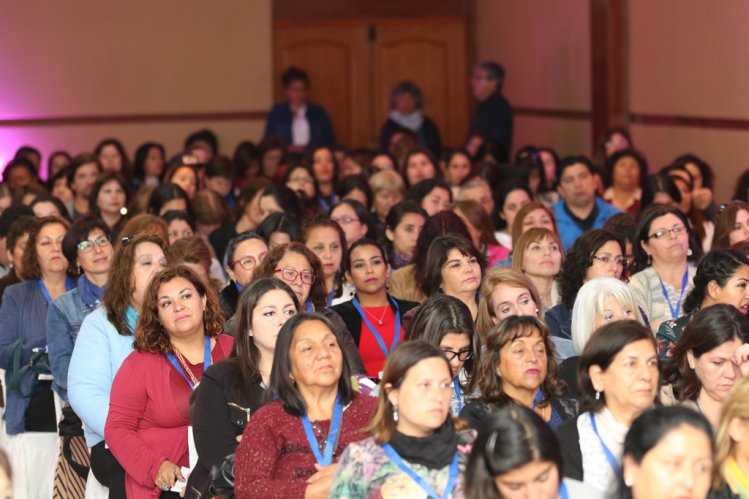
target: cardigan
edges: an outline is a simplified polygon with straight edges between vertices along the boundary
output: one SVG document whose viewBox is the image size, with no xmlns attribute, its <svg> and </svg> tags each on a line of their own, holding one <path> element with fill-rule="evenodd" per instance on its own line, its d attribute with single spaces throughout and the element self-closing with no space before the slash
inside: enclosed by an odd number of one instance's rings
<svg viewBox="0 0 749 499">
<path fill-rule="evenodd" d="M 411 478 L 393 463 L 380 445 L 376 443 L 373 437 L 350 444 L 341 457 L 331 488 L 330 498 L 420 498 L 426 495 L 423 489 Z M 456 448 L 458 455 L 458 477 L 451 494 L 446 497 L 463 498 L 465 491 L 465 473 L 475 434 L 474 430 L 457 431 L 458 441 Z M 409 462 L 404 459 L 408 466 L 428 483 L 436 492 L 444 492 L 448 480 L 450 465 L 437 469 L 430 469 L 423 465 Z"/>
<path fill-rule="evenodd" d="M 552 413 L 551 419 L 547 422 L 553 429 L 561 424 L 573 418 L 577 415 L 578 407 L 577 400 L 570 397 L 551 397 L 550 402 Z M 479 401 L 467 404 L 460 413 L 460 418 L 466 421 L 471 428 L 478 429 L 482 421 L 498 407 L 496 404 Z M 559 423 L 554 424 L 555 420 Z"/>
<path fill-rule="evenodd" d="M 259 409 L 246 427 L 235 457 L 235 494 L 237 499 L 262 498 L 303 498 L 307 487 L 306 480 L 316 472 L 315 466 L 316 462 L 299 417 L 289 414 L 284 410 L 281 402 L 277 400 L 269 403 Z M 374 414 L 377 400 L 357 393 L 350 405 L 344 408 L 338 441 L 333 454 L 333 462 L 337 462 L 348 444 L 364 439 L 366 435 L 362 433 L 362 428 L 368 424 Z M 318 441 L 323 441 L 329 432 L 330 420 L 313 422 Z"/>
<path fill-rule="evenodd" d="M 354 306 L 352 300 L 334 306 L 330 309 L 340 316 L 358 347 L 360 343 L 361 335 L 362 318 Z M 419 305 L 415 302 L 402 300 L 393 297 L 397 303 L 402 319 L 405 313 Z M 402 320 L 403 331 L 407 329 Z M 394 309 L 391 303 L 391 308 Z"/>
<path fill-rule="evenodd" d="M 0 308 L 0 368 L 7 369 L 14 351 L 13 344 L 23 338 L 20 361 L 22 366 L 30 361 L 34 349 L 47 347 L 46 325 L 48 304 L 36 279 L 21 282 L 8 287 L 3 294 L 3 302 Z M 25 413 L 31 399 L 23 396 L 19 390 L 7 390 L 5 404 L 6 404 L 4 417 L 8 436 L 25 432 Z M 21 379 L 19 388 L 26 393 L 31 392 L 35 379 L 35 374 L 29 369 Z"/>
<path fill-rule="evenodd" d="M 188 428 L 191 420 L 180 410 L 179 401 L 185 393 L 179 393 L 183 387 L 189 399 L 190 388 L 177 370 L 163 354 L 149 353 L 134 351 L 124 361 L 114 379 L 105 430 L 106 442 L 114 456 L 126 471 L 125 484 L 128 498 L 158 497 L 162 491 L 153 483 L 160 467 L 166 459 L 184 468 L 189 466 L 188 451 Z M 226 357 L 232 349 L 234 339 L 230 336 L 221 334 L 217 338 L 211 354 L 214 361 L 219 361 Z"/>
<path fill-rule="evenodd" d="M 235 393 L 234 386 L 240 375 L 236 356 L 209 367 L 205 372 L 199 386 L 196 390 L 191 412 L 195 445 L 199 458 L 196 466 L 191 473 L 188 482 L 187 490 L 192 491 L 193 487 L 203 493 L 207 492 L 206 485 L 210 484 L 210 471 L 213 466 L 219 466 L 229 454 L 235 453 L 238 445 L 237 436 L 241 435 L 246 425 L 254 414 L 264 403 L 264 390 L 261 377 L 257 372 L 252 378 L 249 385 L 240 393 Z"/>
<path fill-rule="evenodd" d="M 83 319 L 75 344 L 68 369 L 68 399 L 75 412 L 82 419 L 87 446 L 92 447 L 104 440 L 104 429 L 110 403 L 110 394 L 114 377 L 123 361 L 133 350 L 134 337 L 121 335 L 109 321 L 106 315 L 106 310 L 102 305 Z"/>
<path fill-rule="evenodd" d="M 332 146 L 335 142 L 333 127 L 327 113 L 323 107 L 314 103 L 306 102 L 306 117 L 309 123 L 310 133 L 310 139 L 306 149 L 311 150 L 319 146 Z M 273 106 L 268 115 L 265 129 L 264 138 L 275 136 L 279 137 L 288 145 L 292 145 L 292 132 L 293 114 L 288 102 L 281 102 Z"/>
</svg>

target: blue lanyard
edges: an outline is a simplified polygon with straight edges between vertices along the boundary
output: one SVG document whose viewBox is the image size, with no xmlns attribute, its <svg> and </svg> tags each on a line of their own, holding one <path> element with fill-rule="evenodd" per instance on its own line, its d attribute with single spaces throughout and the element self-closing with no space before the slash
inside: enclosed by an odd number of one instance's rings
<svg viewBox="0 0 749 499">
<path fill-rule="evenodd" d="M 330 308 L 334 299 L 334 297 L 336 290 L 334 289 L 329 293 L 327 301 L 327 308 Z"/>
<path fill-rule="evenodd" d="M 543 390 L 539 389 L 533 401 L 531 409 L 535 409 L 537 407 L 538 403 L 542 400 L 544 395 Z"/>
<path fill-rule="evenodd" d="M 684 273 L 682 281 L 680 294 L 679 299 L 675 308 L 672 306 L 668 292 L 660 276 L 658 275 L 661 286 L 663 295 L 666 300 L 670 310 L 672 319 L 676 319 L 679 315 L 679 312 L 681 309 L 682 300 L 687 286 L 688 278 L 688 266 Z"/>
<path fill-rule="evenodd" d="M 36 280 L 48 306 L 50 305 L 52 301 L 53 301 L 49 292 L 41 278 Z M 65 286 L 68 292 L 72 287 L 72 281 L 70 277 L 66 275 Z"/>
<path fill-rule="evenodd" d="M 336 204 L 337 200 L 336 194 L 332 191 L 329 198 L 330 199 L 329 203 L 321 193 L 319 196 L 319 201 L 322 208 L 325 213 L 329 212 L 332 206 Z"/>
<path fill-rule="evenodd" d="M 309 300 L 308 299 L 305 303 L 305 307 L 307 312 L 311 313 L 314 312 L 314 308 L 312 302 Z"/>
<path fill-rule="evenodd" d="M 308 441 L 312 451 L 318 464 L 322 466 L 327 466 L 332 464 L 334 450 L 337 442 L 341 424 L 343 408 L 340 399 L 340 395 L 337 395 L 334 408 L 333 417 L 331 421 L 330 427 L 324 452 L 324 456 L 319 449 L 319 443 L 314 433 L 309 417 L 305 414 L 302 418 L 303 427 Z"/>
<path fill-rule="evenodd" d="M 192 381 L 188 377 L 172 352 L 169 352 L 166 354 L 168 359 L 178 372 L 187 382 L 190 388 L 193 390 L 195 389 L 197 385 L 193 385 Z M 206 336 L 205 340 L 204 361 L 204 372 L 210 367 L 211 363 L 211 354 L 210 343 L 211 337 Z"/>
<path fill-rule="evenodd" d="M 427 494 L 429 498 L 445 498 L 449 497 L 456 485 L 458 476 L 458 461 L 459 453 L 456 451 L 450 465 L 448 480 L 443 495 L 438 494 L 427 482 L 405 463 L 392 446 L 388 443 L 381 446 L 389 458 L 399 469 L 405 473 L 419 485 Z"/>
<path fill-rule="evenodd" d="M 589 415 L 593 430 L 599 440 L 607 460 L 615 476 L 617 476 L 619 469 L 619 465 L 617 460 L 611 451 L 604 442 L 601 437 L 598 431 L 597 426 L 593 412 L 589 412 Z"/>
<path fill-rule="evenodd" d="M 368 328 L 375 338 L 384 356 L 387 357 L 390 352 L 400 342 L 401 326 L 401 319 L 398 304 L 392 297 L 388 297 L 395 309 L 395 326 L 392 344 L 391 344 L 389 349 L 379 332 L 369 320 L 363 310 L 357 297 L 353 297 L 352 303 Z"/>
<path fill-rule="evenodd" d="M 560 495 L 560 499 L 569 499 L 569 494 L 566 485 L 562 480 L 560 483 L 560 491 L 559 489 Z"/>
<path fill-rule="evenodd" d="M 454 379 L 453 383 L 454 391 L 457 401 L 458 408 L 458 412 L 462 411 L 463 406 L 462 395 L 457 375 Z"/>
</svg>

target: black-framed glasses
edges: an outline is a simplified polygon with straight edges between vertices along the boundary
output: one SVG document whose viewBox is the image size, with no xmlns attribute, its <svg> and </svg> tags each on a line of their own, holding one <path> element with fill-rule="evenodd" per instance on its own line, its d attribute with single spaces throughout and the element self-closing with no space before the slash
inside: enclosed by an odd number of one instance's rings
<svg viewBox="0 0 749 499">
<path fill-rule="evenodd" d="M 99 247 L 103 247 L 111 243 L 108 237 L 104 235 L 101 235 L 91 240 L 85 240 L 78 243 L 77 247 L 78 251 L 83 253 L 90 252 L 94 247 L 94 245 L 98 245 Z"/>
<path fill-rule="evenodd" d="M 443 353 L 449 362 L 450 362 L 457 357 L 459 361 L 464 362 L 472 357 L 472 350 L 462 350 L 457 352 L 450 350 L 443 350 Z"/>
<path fill-rule="evenodd" d="M 648 234 L 648 238 L 661 239 L 667 237 L 672 233 L 677 236 L 687 232 L 686 226 L 682 225 L 677 225 L 669 229 L 662 229 L 655 232 L 649 235 Z"/>
<path fill-rule="evenodd" d="M 253 270 L 256 266 L 259 260 L 261 260 L 267 255 L 267 251 L 259 255 L 259 259 L 254 258 L 256 257 L 248 256 L 242 257 L 230 263 L 230 266 L 233 267 L 238 263 L 243 269 L 248 271 Z"/>
<path fill-rule="evenodd" d="M 625 269 L 629 264 L 628 260 L 625 257 L 621 256 L 615 258 L 610 255 L 605 254 L 603 255 L 593 255 L 592 258 L 600 262 L 605 265 L 607 265 L 610 263 L 614 263 L 618 266 L 620 266 Z"/>
<path fill-rule="evenodd" d="M 287 268 L 281 269 L 279 268 L 274 270 L 274 273 L 280 273 L 283 280 L 287 282 L 294 283 L 300 275 L 302 283 L 310 285 L 314 283 L 316 279 L 315 273 L 308 271 L 298 271 L 292 268 Z"/>
</svg>

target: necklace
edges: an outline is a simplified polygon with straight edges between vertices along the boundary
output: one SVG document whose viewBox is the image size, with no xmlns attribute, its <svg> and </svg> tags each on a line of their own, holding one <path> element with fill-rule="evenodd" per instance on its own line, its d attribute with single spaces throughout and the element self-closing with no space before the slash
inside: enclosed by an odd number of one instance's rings
<svg viewBox="0 0 749 499">
<path fill-rule="evenodd" d="M 379 318 L 376 317 L 366 309 L 370 307 L 362 307 L 362 310 L 373 319 L 377 321 L 378 326 L 383 326 L 384 324 L 383 320 L 384 318 L 385 313 L 386 314 L 389 307 L 387 306 L 386 305 L 382 313 Z"/>
<path fill-rule="evenodd" d="M 194 374 L 188 365 L 188 364 L 180 352 L 175 348 L 173 348 L 178 361 L 192 382 L 192 386 L 197 386 L 199 382 Z"/>
</svg>

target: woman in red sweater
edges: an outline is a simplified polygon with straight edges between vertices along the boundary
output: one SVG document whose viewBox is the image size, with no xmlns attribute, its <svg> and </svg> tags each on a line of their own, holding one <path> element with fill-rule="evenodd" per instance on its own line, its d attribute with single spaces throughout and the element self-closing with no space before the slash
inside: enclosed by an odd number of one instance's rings
<svg viewBox="0 0 749 499">
<path fill-rule="evenodd" d="M 339 457 L 348 444 L 365 438 L 362 429 L 372 417 L 377 400 L 356 393 L 352 387 L 350 369 L 339 345 L 339 333 L 324 315 L 303 313 L 294 316 L 285 323 L 277 337 L 269 390 L 275 399 L 258 410 L 247 425 L 236 453 L 235 468 L 235 492 L 237 499 L 256 498 L 327 498 Z"/>
<path fill-rule="evenodd" d="M 190 466 L 188 454 L 189 399 L 207 367 L 227 357 L 233 347 L 233 338 L 223 334 L 223 317 L 216 292 L 205 284 L 190 268 L 181 265 L 158 272 L 154 277 L 144 301 L 135 333 L 135 351 L 126 358 L 114 379 L 105 431 L 107 445 L 126 471 L 127 498 L 179 497 L 176 492 L 167 492 L 185 485 L 184 469 Z"/>
</svg>

